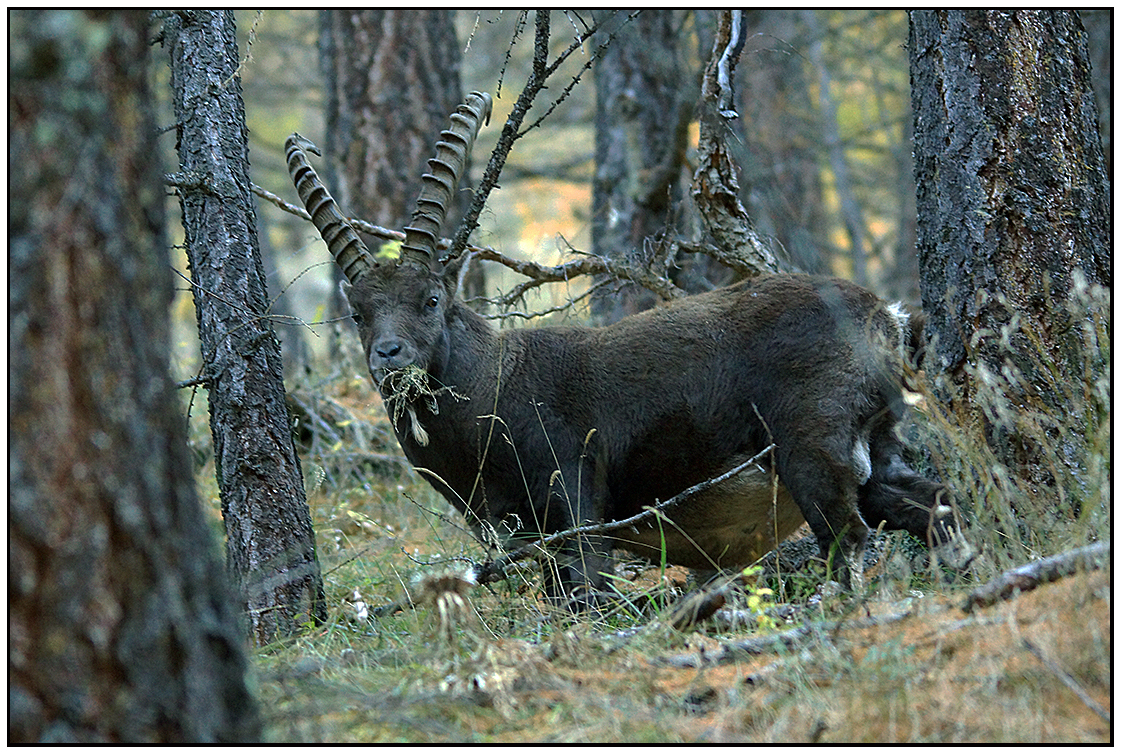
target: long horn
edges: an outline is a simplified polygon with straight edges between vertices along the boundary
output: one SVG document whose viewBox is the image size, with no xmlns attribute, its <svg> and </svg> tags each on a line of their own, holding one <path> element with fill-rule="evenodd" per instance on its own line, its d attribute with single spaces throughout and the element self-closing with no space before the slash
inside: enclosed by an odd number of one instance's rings
<svg viewBox="0 0 1121 754">
<path fill-rule="evenodd" d="M 433 266 L 437 264 L 436 245 L 447 207 L 453 196 L 482 122 L 489 122 L 493 101 L 489 94 L 473 91 L 452 115 L 450 127 L 441 133 L 441 139 L 436 146 L 436 156 L 428 161 L 430 172 L 423 175 L 423 185 L 411 223 L 405 229 L 406 238 L 401 247 L 401 261 Z"/>
<path fill-rule="evenodd" d="M 310 141 L 294 132 L 285 142 L 286 158 L 290 174 L 300 197 L 332 255 L 348 280 L 353 283 L 367 271 L 378 266 L 376 259 L 338 208 L 337 204 L 309 164 L 305 149 L 317 155 L 321 153 Z"/>
</svg>

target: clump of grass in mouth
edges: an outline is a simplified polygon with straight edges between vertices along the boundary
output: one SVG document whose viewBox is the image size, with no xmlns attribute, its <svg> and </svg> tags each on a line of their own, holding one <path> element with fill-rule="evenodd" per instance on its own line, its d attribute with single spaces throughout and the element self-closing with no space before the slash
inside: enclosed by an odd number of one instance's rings
<svg viewBox="0 0 1121 754">
<path fill-rule="evenodd" d="M 418 420 L 415 405 L 419 401 L 423 401 L 424 405 L 432 415 L 439 415 L 438 395 L 447 394 L 458 400 L 466 399 L 444 385 L 436 389 L 431 388 L 428 372 L 414 363 L 401 369 L 388 372 L 379 385 L 386 407 L 394 427 L 398 429 L 401 416 L 408 416 L 409 428 L 417 442 L 424 447 L 429 443 L 428 433 Z"/>
</svg>

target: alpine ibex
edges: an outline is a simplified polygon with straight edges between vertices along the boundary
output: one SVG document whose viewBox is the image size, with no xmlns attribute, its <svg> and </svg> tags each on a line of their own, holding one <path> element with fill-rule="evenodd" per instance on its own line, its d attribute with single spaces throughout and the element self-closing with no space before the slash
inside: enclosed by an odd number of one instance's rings
<svg viewBox="0 0 1121 754">
<path fill-rule="evenodd" d="M 411 463 L 470 521 L 483 542 L 522 542 L 583 523 L 619 521 L 746 461 L 773 442 L 774 451 L 750 469 L 634 527 L 570 543 L 546 571 L 552 597 L 582 585 L 599 590 L 613 547 L 697 569 L 748 565 L 807 520 L 837 578 L 844 586 L 859 586 L 868 525 L 904 529 L 934 543 L 949 541 L 952 523 L 943 488 L 907 467 L 895 428 L 903 406 L 899 380 L 909 328 L 903 310 L 844 280 L 800 275 L 767 275 L 671 303 L 600 328 L 572 326 L 497 331 L 455 296 L 461 259 L 439 260 L 436 243 L 445 212 L 482 119 L 490 114 L 490 96 L 472 92 L 442 134 L 398 260 L 376 259 L 348 224 L 310 166 L 296 133 L 286 141 L 287 164 L 299 194 L 346 278 L 342 285 L 363 343 L 370 373 L 384 399 L 401 446 Z"/>
</svg>

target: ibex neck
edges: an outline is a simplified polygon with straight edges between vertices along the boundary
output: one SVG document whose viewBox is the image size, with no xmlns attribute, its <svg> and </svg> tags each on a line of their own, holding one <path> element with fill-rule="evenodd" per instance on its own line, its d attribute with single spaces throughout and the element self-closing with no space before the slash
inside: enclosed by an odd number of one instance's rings
<svg viewBox="0 0 1121 754">
<path fill-rule="evenodd" d="M 491 395 L 498 372 L 498 361 L 500 357 L 500 337 L 485 319 L 461 302 L 456 302 L 448 320 L 447 336 L 448 340 L 448 354 L 438 378 L 443 383 L 454 390 L 465 393 L 472 397 L 484 386 L 489 385 Z"/>
</svg>

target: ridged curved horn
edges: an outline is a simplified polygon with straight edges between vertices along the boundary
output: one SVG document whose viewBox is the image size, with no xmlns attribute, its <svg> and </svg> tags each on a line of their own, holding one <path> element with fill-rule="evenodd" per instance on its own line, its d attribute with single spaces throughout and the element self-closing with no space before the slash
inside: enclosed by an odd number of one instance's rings
<svg viewBox="0 0 1121 754">
<path fill-rule="evenodd" d="M 337 204 L 309 164 L 305 149 L 319 156 L 320 152 L 310 141 L 294 132 L 286 141 L 285 146 L 287 165 L 298 194 L 334 258 L 348 280 L 353 283 L 367 271 L 378 266 L 373 255 L 338 208 Z"/>
<path fill-rule="evenodd" d="M 441 139 L 436 146 L 436 156 L 428 161 L 430 172 L 423 175 L 423 185 L 411 223 L 405 229 L 406 238 L 401 247 L 401 262 L 409 261 L 434 267 L 437 263 L 436 245 L 447 207 L 453 196 L 479 130 L 483 122 L 489 122 L 492 106 L 492 97 L 486 93 L 473 91 L 452 115 L 450 127 L 441 133 Z"/>
</svg>

